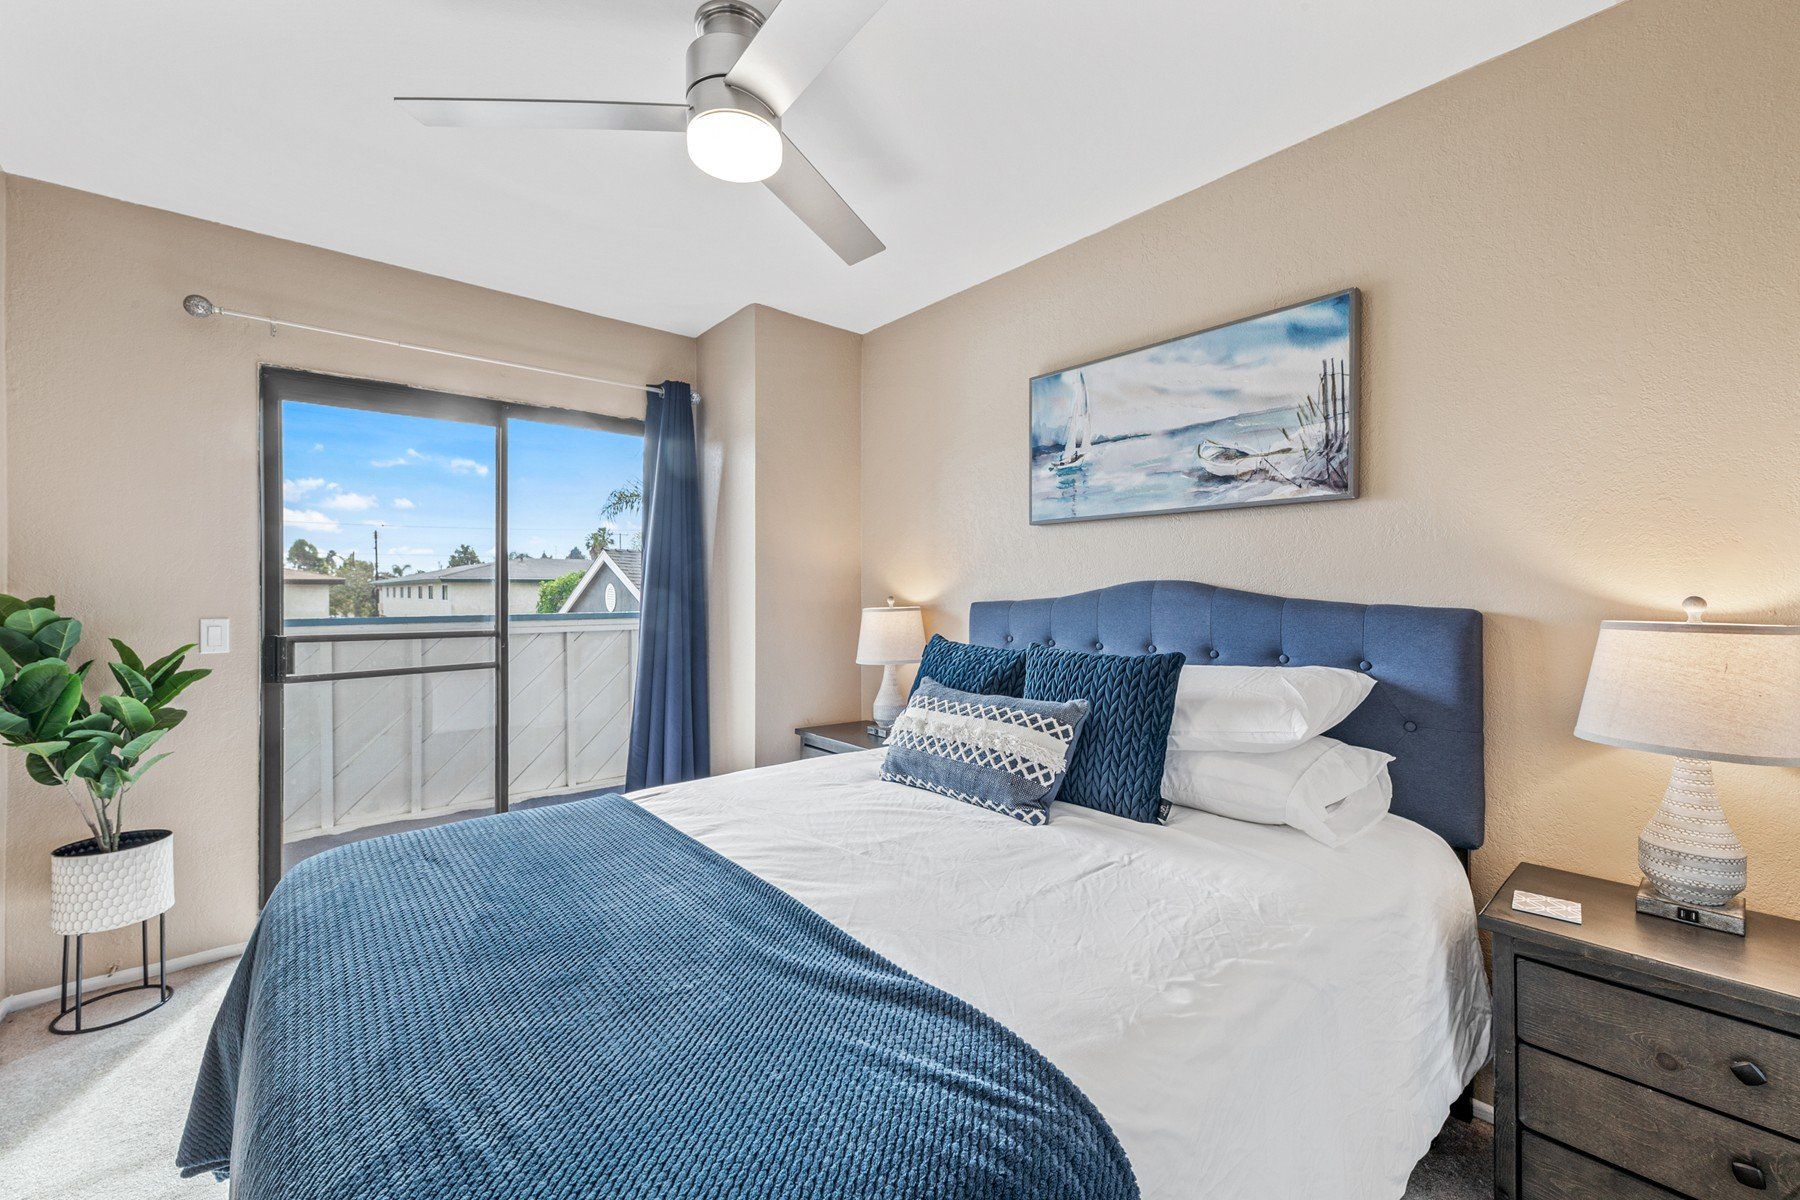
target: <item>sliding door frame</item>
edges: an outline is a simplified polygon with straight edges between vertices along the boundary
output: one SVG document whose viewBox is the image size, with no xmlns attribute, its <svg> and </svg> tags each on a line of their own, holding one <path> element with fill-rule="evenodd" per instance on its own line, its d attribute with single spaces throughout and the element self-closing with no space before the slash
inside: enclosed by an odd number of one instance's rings
<svg viewBox="0 0 1800 1200">
<path fill-rule="evenodd" d="M 285 689 L 291 682 L 315 683 L 468 670 L 492 670 L 495 678 L 494 733 L 495 812 L 509 810 L 510 668 L 509 658 L 508 421 L 519 419 L 643 437 L 644 420 L 436 391 L 387 382 L 318 373 L 264 364 L 259 367 L 261 500 L 259 673 L 261 679 L 259 845 L 259 898 L 265 902 L 282 875 Z M 480 425 L 494 429 L 495 613 L 491 629 L 416 634 L 392 633 L 286 635 L 282 611 L 284 559 L 282 506 L 283 450 L 282 406 L 287 401 Z M 420 640 L 426 638 L 491 638 L 494 644 L 494 658 L 482 662 L 338 672 L 301 676 L 292 675 L 292 646 L 309 642 Z"/>
</svg>

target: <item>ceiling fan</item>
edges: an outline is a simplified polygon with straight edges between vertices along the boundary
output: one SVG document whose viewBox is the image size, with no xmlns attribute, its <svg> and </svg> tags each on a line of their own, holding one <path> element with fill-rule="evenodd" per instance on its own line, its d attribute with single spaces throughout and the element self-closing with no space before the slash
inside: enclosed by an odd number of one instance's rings
<svg viewBox="0 0 1800 1200">
<path fill-rule="evenodd" d="M 781 117 L 883 4 L 885 0 L 768 0 L 755 6 L 740 0 L 706 0 L 695 13 L 697 36 L 687 49 L 687 102 L 678 104 L 580 100 L 429 97 L 397 97 L 395 101 L 425 125 L 449 127 L 622 130 L 685 134 L 689 157 L 705 173 L 730 182 L 761 182 L 849 265 L 885 250 L 882 243 L 780 129 Z"/>
</svg>

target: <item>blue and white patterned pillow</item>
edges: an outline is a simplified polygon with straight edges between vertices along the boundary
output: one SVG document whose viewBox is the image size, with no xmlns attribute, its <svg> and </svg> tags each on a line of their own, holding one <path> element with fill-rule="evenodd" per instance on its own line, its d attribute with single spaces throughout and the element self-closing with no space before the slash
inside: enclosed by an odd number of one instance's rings
<svg viewBox="0 0 1800 1200">
<path fill-rule="evenodd" d="M 1089 706 L 1086 700 L 1040 701 L 963 692 L 928 678 L 922 680 L 892 728 L 880 775 L 883 779 L 929 790 L 1036 825 L 1047 822 L 1047 806 L 1060 788 Z"/>
</svg>

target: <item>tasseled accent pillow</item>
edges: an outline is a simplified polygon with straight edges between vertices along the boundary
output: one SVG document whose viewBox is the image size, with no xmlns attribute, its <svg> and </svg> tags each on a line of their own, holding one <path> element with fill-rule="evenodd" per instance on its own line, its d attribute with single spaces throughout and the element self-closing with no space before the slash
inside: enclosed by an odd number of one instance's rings
<svg viewBox="0 0 1800 1200">
<path fill-rule="evenodd" d="M 925 789 L 1035 825 L 1047 822 L 1047 806 L 1061 787 L 1089 706 L 1085 700 L 1041 701 L 972 693 L 948 687 L 933 678 L 923 678 L 892 728 L 880 774 L 883 779 Z"/>
</svg>

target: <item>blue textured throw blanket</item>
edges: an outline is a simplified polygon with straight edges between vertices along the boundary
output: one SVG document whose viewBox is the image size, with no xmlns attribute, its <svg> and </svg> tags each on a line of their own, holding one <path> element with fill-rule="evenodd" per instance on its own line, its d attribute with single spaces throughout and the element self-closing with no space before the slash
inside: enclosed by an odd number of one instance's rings
<svg viewBox="0 0 1800 1200">
<path fill-rule="evenodd" d="M 184 1175 L 229 1171 L 238 1200 L 578 1198 L 862 1198 L 956 1200 L 1137 1197 L 1126 1154 L 1087 1097 L 1025 1042 L 968 1004 L 914 978 L 782 892 L 617 795 L 358 842 L 301 863 L 277 888 L 242 959 L 210 1037 L 177 1160 Z"/>
</svg>

